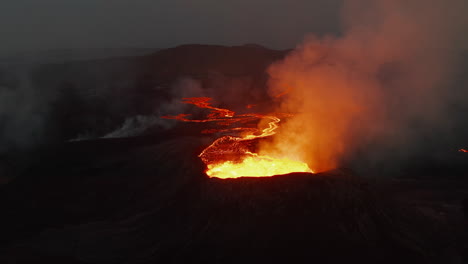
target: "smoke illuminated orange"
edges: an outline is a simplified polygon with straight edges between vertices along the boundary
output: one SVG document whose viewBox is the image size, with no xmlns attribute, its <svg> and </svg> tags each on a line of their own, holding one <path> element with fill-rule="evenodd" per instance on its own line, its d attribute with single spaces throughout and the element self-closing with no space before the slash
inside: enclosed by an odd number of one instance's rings
<svg viewBox="0 0 468 264">
<path fill-rule="evenodd" d="M 195 98 L 183 98 L 183 103 L 191 104 L 201 108 L 211 110 L 206 119 L 189 119 L 189 114 L 180 114 L 176 116 L 164 116 L 163 118 L 170 119 L 174 119 L 187 122 L 214 122 L 218 125 L 228 127 L 223 129 L 211 129 L 202 131 L 205 133 L 234 133 L 239 136 L 225 135 L 217 139 L 209 146 L 201 152 L 199 156 L 207 166 L 206 174 L 210 177 L 214 177 L 226 179 L 228 178 L 251 177 L 263 177 L 290 173 L 295 172 L 313 172 L 306 163 L 285 157 L 272 156 L 264 154 L 254 153 L 255 141 L 264 138 L 269 137 L 275 134 L 281 120 L 280 117 L 287 117 L 292 115 L 284 114 L 264 115 L 256 113 L 250 113 L 237 115 L 231 110 L 213 107 L 209 102 L 212 98 L 204 97 L 199 97 Z M 268 120 L 268 125 L 264 128 L 260 129 L 257 127 L 259 120 Z"/>
</svg>

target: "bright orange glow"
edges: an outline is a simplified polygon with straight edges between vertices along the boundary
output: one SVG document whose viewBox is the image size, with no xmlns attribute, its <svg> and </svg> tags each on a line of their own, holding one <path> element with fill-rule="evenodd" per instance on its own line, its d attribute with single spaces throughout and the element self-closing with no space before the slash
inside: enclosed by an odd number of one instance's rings
<svg viewBox="0 0 468 264">
<path fill-rule="evenodd" d="M 228 161 L 217 164 L 209 164 L 206 172 L 208 176 L 212 177 L 223 178 L 256 177 L 261 177 L 279 175 L 294 172 L 308 172 L 313 173 L 306 163 L 285 158 L 274 158 L 253 153 L 251 153 L 251 156 L 248 156 L 239 163 Z"/>
<path fill-rule="evenodd" d="M 214 122 L 218 125 L 228 127 L 223 129 L 208 129 L 203 131 L 203 133 L 235 133 L 237 136 L 226 135 L 219 138 L 201 152 L 199 156 L 207 166 L 206 174 L 210 177 L 215 177 L 225 179 L 229 178 L 250 177 L 261 177 L 292 173 L 293 172 L 313 172 L 306 163 L 296 160 L 285 155 L 272 155 L 262 152 L 261 154 L 255 153 L 256 140 L 269 137 L 275 134 L 281 120 L 280 117 L 288 117 L 292 115 L 288 114 L 276 114 L 264 115 L 256 113 L 252 113 L 236 115 L 236 113 L 230 110 L 213 107 L 209 102 L 212 98 L 204 97 L 198 98 L 183 98 L 183 103 L 192 104 L 198 107 L 211 110 L 206 119 L 189 119 L 189 114 L 180 114 L 176 116 L 164 116 L 163 118 L 170 119 L 174 119 L 187 122 Z M 263 128 L 258 128 L 259 121 L 267 121 Z"/>
<path fill-rule="evenodd" d="M 460 149 L 459 151 L 461 152 L 468 153 L 468 150 L 466 149 Z"/>
<path fill-rule="evenodd" d="M 276 98 L 279 98 L 284 96 L 288 94 L 293 90 L 291 89 L 293 88 L 289 87 L 287 89 L 282 91 L 279 93 L 273 96 Z"/>
</svg>

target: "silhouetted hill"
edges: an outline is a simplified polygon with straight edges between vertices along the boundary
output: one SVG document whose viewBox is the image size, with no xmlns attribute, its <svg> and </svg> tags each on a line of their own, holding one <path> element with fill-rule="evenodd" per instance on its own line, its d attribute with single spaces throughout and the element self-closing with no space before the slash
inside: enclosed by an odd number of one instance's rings
<svg viewBox="0 0 468 264">
<path fill-rule="evenodd" d="M 146 57 L 149 71 L 148 73 L 158 77 L 162 80 L 166 80 L 170 81 L 177 77 L 182 76 L 204 77 L 210 74 L 217 73 L 232 77 L 250 75 L 256 76 L 264 74 L 267 67 L 276 60 L 281 60 L 285 55 L 287 51 L 280 51 L 272 50 L 259 46 L 250 45 L 229 47 L 210 45 L 185 45 L 163 50 Z"/>
</svg>

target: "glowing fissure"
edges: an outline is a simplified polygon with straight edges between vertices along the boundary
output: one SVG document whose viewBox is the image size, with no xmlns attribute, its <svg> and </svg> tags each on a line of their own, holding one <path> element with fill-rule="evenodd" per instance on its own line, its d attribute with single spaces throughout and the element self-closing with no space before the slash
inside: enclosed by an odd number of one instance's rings
<svg viewBox="0 0 468 264">
<path fill-rule="evenodd" d="M 209 164 L 208 167 L 207 173 L 210 177 L 225 178 L 235 178 L 247 176 L 252 177 L 260 177 L 278 175 L 294 172 L 313 172 L 306 163 L 285 158 L 275 158 L 265 155 L 259 155 L 255 153 L 246 152 L 246 157 L 244 157 L 242 161 L 238 163 L 229 161 L 217 164 Z"/>
<path fill-rule="evenodd" d="M 198 155 L 207 166 L 206 174 L 210 177 L 214 177 L 226 179 L 228 178 L 249 177 L 261 177 L 270 176 L 295 172 L 313 172 L 306 163 L 284 157 L 275 157 L 263 154 L 263 155 L 253 152 L 252 147 L 257 139 L 269 137 L 275 134 L 281 120 L 279 117 L 292 116 L 288 114 L 263 115 L 256 113 L 250 113 L 238 115 L 233 111 L 214 107 L 208 102 L 212 99 L 208 97 L 197 97 L 195 98 L 183 98 L 183 103 L 195 105 L 200 108 L 211 110 L 206 119 L 189 119 L 190 115 L 186 114 L 180 114 L 176 116 L 164 116 L 163 118 L 170 119 L 174 119 L 186 122 L 214 122 L 221 126 L 232 126 L 237 123 L 246 124 L 263 119 L 269 120 L 267 128 L 262 129 L 236 126 L 223 129 L 212 129 L 204 130 L 203 133 L 214 133 L 218 132 L 227 133 L 235 133 L 241 136 L 226 135 L 217 139 L 209 146 Z"/>
</svg>

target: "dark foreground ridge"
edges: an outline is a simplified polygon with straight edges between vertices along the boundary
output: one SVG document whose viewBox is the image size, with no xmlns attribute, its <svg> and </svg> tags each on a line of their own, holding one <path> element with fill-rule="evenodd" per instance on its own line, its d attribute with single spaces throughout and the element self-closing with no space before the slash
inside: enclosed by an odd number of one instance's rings
<svg viewBox="0 0 468 264">
<path fill-rule="evenodd" d="M 1 223 L 0 228 L 0 263 L 315 263 L 455 263 L 462 251 L 462 217 L 460 209 L 444 202 L 444 198 L 427 197 L 434 185 L 417 190 L 410 182 L 394 181 L 379 182 L 359 177 L 346 170 L 337 170 L 318 174 L 298 173 L 265 178 L 209 179 L 203 172 L 204 166 L 196 154 L 210 141 L 199 137 L 166 137 L 164 141 L 147 138 L 69 143 L 49 154 L 38 155 L 38 162 L 24 175 L 3 186 L 0 192 Z M 438 183 L 440 197 L 444 193 Z"/>
</svg>

